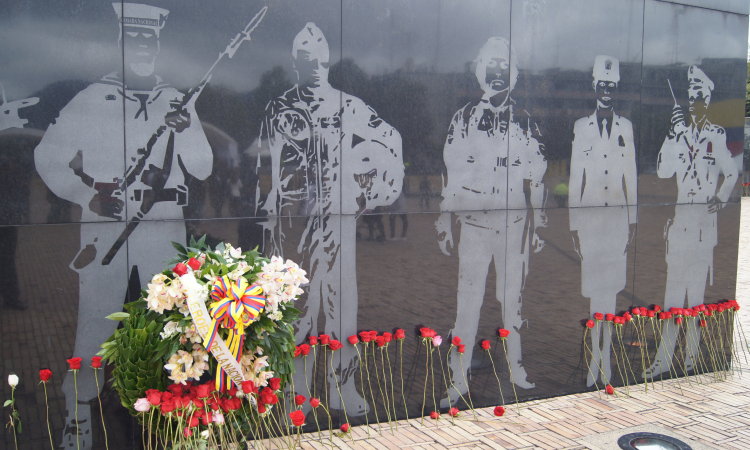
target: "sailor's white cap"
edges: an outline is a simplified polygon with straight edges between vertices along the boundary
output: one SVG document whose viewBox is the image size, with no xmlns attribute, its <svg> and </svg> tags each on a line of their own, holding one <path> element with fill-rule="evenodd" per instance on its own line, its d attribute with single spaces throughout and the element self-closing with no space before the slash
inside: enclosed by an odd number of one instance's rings
<svg viewBox="0 0 750 450">
<path fill-rule="evenodd" d="M 620 79 L 619 66 L 619 60 L 613 57 L 605 55 L 596 55 L 593 68 L 593 78 L 598 81 L 608 81 L 618 83 Z"/>
<path fill-rule="evenodd" d="M 132 3 L 121 3 L 112 3 L 119 20 L 122 25 L 131 26 L 144 27 L 153 29 L 158 32 L 165 24 L 169 11 L 165 9 L 148 5 Z"/>
</svg>

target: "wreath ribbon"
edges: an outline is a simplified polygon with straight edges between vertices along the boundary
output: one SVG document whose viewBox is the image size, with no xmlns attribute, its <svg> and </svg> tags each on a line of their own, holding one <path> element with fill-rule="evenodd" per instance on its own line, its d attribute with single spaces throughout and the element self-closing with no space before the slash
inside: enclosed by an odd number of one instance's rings
<svg viewBox="0 0 750 450">
<path fill-rule="evenodd" d="M 228 329 L 227 345 L 231 353 L 238 363 L 240 360 L 245 337 L 245 328 L 256 320 L 265 307 L 266 301 L 262 288 L 256 284 L 250 285 L 244 277 L 239 277 L 235 282 L 225 276 L 214 282 L 210 295 L 213 302 L 210 306 L 209 313 L 212 318 L 208 333 L 204 340 L 204 345 L 209 352 L 218 338 L 218 332 L 220 327 Z M 217 372 L 216 388 L 221 389 L 225 386 L 231 389 L 231 381 L 223 368 Z"/>
</svg>

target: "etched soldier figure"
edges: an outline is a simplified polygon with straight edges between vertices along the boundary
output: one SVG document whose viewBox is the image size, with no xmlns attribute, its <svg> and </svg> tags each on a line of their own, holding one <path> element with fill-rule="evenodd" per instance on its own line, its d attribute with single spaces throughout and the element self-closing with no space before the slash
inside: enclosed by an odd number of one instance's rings
<svg viewBox="0 0 750 450">
<path fill-rule="evenodd" d="M 570 170 L 569 195 L 570 228 L 575 249 L 581 260 L 581 290 L 584 297 L 590 298 L 590 313 L 615 314 L 617 294 L 625 287 L 627 270 L 627 247 L 635 237 L 637 216 L 637 179 L 636 158 L 632 125 L 630 121 L 614 112 L 613 103 L 620 78 L 618 60 L 610 56 L 599 55 L 595 58 L 592 85 L 597 95 L 597 108 L 594 114 L 575 121 Z M 612 322 L 598 322 L 591 334 L 592 358 L 587 379 L 587 386 L 593 386 L 600 374 L 605 385 L 611 378 L 610 352 L 612 332 Z"/>
<path fill-rule="evenodd" d="M 212 153 L 195 111 L 194 101 L 183 102 L 183 94 L 168 85 L 153 71 L 159 52 L 159 37 L 169 11 L 146 4 L 112 3 L 120 23 L 120 41 L 124 46 L 124 73 L 112 72 L 80 92 L 64 107 L 35 150 L 36 170 L 53 193 L 82 207 L 80 251 L 70 266 L 79 274 L 79 308 L 74 355 L 87 359 L 99 352 L 99 347 L 114 331 L 117 323 L 103 318 L 112 312 L 120 309 L 128 289 L 128 278 L 144 284 L 155 274 L 163 270 L 163 262 L 175 253 L 170 241 L 184 242 L 186 235 L 182 208 L 187 203 L 186 174 L 204 180 L 212 171 Z M 76 447 L 74 408 L 76 396 L 72 375 L 68 373 L 63 384 L 68 411 L 63 444 L 66 448 Z M 81 371 L 78 377 L 78 400 L 84 402 L 97 398 L 97 392 L 92 371 Z M 80 404 L 78 412 L 81 447 L 91 448 L 91 415 L 87 405 Z M 147 221 L 173 219 L 153 225 Z M 129 232 L 126 250 L 121 247 Z"/>
<path fill-rule="evenodd" d="M 267 106 L 259 143 L 269 147 L 272 161 L 272 188 L 262 208 L 268 218 L 263 227 L 270 231 L 272 251 L 278 255 L 292 243 L 301 255 L 303 268 L 309 273 L 309 290 L 300 321 L 295 325 L 298 343 L 312 335 L 327 333 L 340 340 L 357 333 L 356 230 L 356 218 L 362 211 L 392 204 L 401 194 L 404 172 L 400 134 L 361 100 L 333 88 L 328 81 L 329 46 L 321 30 L 313 23 L 307 23 L 294 39 L 292 54 L 299 83 Z M 356 390 L 354 374 L 359 364 L 356 351 L 352 346 L 344 346 L 339 369 L 340 387 L 349 415 L 364 415 L 369 407 Z M 307 216 L 305 227 L 298 241 L 285 240 L 291 217 L 301 213 Z M 305 377 L 310 379 L 312 367 L 308 363 L 307 372 L 298 364 L 294 384 L 305 386 Z M 318 317 L 322 306 L 325 318 L 324 330 L 318 330 Z M 338 394 L 330 395 L 331 407 L 340 408 Z M 336 392 L 335 379 L 331 375 L 328 380 L 332 392 Z"/>
<path fill-rule="evenodd" d="M 717 213 L 728 200 L 739 176 L 739 172 L 726 143 L 726 132 L 723 128 L 708 121 L 706 116 L 714 85 L 708 76 L 698 67 L 694 65 L 688 68 L 689 117 L 686 121 L 681 107 L 675 103 L 669 132 L 664 141 L 658 157 L 657 173 L 660 178 L 676 178 L 678 190 L 674 219 L 670 219 L 665 227 L 665 238 L 667 242 L 666 260 L 668 267 L 664 306 L 666 310 L 673 307 L 683 308 L 687 300 L 688 308 L 703 304 L 707 278 L 713 286 L 713 250 L 717 243 Z M 670 370 L 676 342 L 676 327 L 671 323 L 664 327 L 655 362 L 643 374 L 644 378 L 655 376 Z M 686 369 L 692 371 L 701 331 L 695 324 L 693 318 L 687 318 L 688 325 L 692 325 L 696 332 L 687 346 Z M 724 178 L 720 185 L 720 174 Z"/>
<path fill-rule="evenodd" d="M 2 83 L 0 83 L 0 91 L 2 95 L 2 103 L 0 103 L 0 131 L 11 128 L 23 128 L 28 121 L 19 117 L 18 112 L 19 109 L 35 105 L 39 102 L 39 97 L 32 97 L 20 100 L 12 101 L 7 101 L 4 87 Z"/>
<path fill-rule="evenodd" d="M 476 77 L 484 93 L 480 100 L 468 104 L 453 116 L 444 148 L 444 159 L 447 170 L 447 181 L 442 189 L 441 215 L 436 223 L 441 251 L 449 256 L 448 245 L 453 246 L 452 215 L 455 211 L 461 226 L 458 248 L 459 268 L 456 323 L 451 333 L 470 344 L 475 341 L 489 268 L 494 259 L 496 274 L 496 298 L 502 305 L 502 325 L 511 332 L 506 341 L 513 383 L 524 389 L 533 388 L 521 363 L 521 339 L 519 331 L 524 321 L 521 316 L 522 292 L 528 271 L 529 251 L 541 251 L 543 243 L 536 235 L 536 227 L 546 226 L 546 217 L 543 211 L 544 187 L 542 180 L 547 168 L 541 136 L 538 127 L 525 111 L 516 111 L 511 94 L 517 79 L 516 57 L 506 38 L 492 37 L 483 45 L 476 60 Z M 450 396 L 441 402 L 441 407 L 453 404 L 467 391 L 465 371 L 469 369 L 468 365 L 462 369 L 459 358 L 452 358 L 450 362 L 455 389 L 450 389 Z M 471 361 L 474 345 L 466 345 L 466 360 Z M 529 199 L 523 189 L 526 180 L 530 186 Z M 529 215 L 528 204 L 534 213 Z"/>
</svg>

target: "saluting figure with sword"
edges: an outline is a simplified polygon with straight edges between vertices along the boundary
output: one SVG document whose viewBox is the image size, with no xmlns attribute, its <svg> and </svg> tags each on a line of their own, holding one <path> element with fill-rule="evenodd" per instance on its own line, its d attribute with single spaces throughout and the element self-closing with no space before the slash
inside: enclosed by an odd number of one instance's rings
<svg viewBox="0 0 750 450">
<path fill-rule="evenodd" d="M 185 94 L 168 85 L 154 73 L 155 62 L 160 50 L 159 37 L 169 11 L 148 5 L 116 2 L 113 6 L 120 22 L 120 42 L 123 46 L 125 73 L 113 72 L 80 92 L 61 110 L 58 118 L 48 129 L 35 151 L 36 169 L 50 190 L 60 197 L 80 205 L 82 209 L 80 251 L 70 266 L 79 273 L 79 311 L 74 355 L 87 359 L 96 354 L 100 345 L 113 331 L 117 323 L 102 318 L 121 305 L 131 282 L 137 291 L 140 287 L 139 273 L 147 282 L 151 275 L 162 270 L 164 261 L 174 254 L 170 241 L 183 242 L 187 236 L 182 213 L 189 197 L 185 182 L 186 174 L 203 181 L 212 173 L 213 155 L 195 110 L 195 102 L 219 61 L 227 55 L 230 59 L 264 17 L 267 8 L 262 9 L 219 56 L 198 85 Z M 88 405 L 78 405 L 78 428 L 75 422 L 75 393 L 72 376 L 67 376 L 63 384 L 68 412 L 64 434 L 63 447 L 75 447 L 77 428 L 82 449 L 91 447 L 91 419 Z M 78 377 L 78 399 L 84 403 L 98 395 L 92 371 L 82 371 Z M 127 239 L 127 251 L 122 249 Z"/>
</svg>

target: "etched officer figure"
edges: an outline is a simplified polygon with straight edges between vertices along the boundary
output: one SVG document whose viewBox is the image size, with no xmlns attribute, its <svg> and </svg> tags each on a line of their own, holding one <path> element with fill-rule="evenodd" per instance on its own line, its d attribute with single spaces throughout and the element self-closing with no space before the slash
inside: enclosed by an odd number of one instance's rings
<svg viewBox="0 0 750 450">
<path fill-rule="evenodd" d="M 268 218 L 263 225 L 271 234 L 272 253 L 279 254 L 291 245 L 302 255 L 302 265 L 310 280 L 306 303 L 301 304 L 302 316 L 296 327 L 297 342 L 301 342 L 311 335 L 326 333 L 340 340 L 357 333 L 356 230 L 357 215 L 363 211 L 392 204 L 401 194 L 404 172 L 400 134 L 361 100 L 333 88 L 328 81 L 329 47 L 321 30 L 313 23 L 307 23 L 294 39 L 292 53 L 298 83 L 267 106 L 259 143 L 269 147 L 272 161 L 272 188 L 262 208 Z M 354 374 L 359 365 L 355 347 L 347 345 L 341 351 L 341 366 L 336 369 L 341 383 L 340 388 L 349 416 L 365 414 L 368 406 L 356 390 Z M 284 240 L 289 230 L 289 216 L 307 215 L 306 224 L 299 241 Z M 311 380 L 312 365 L 308 364 L 307 371 L 298 363 L 295 378 L 296 386 L 305 386 L 305 377 Z M 338 409 L 340 405 L 334 378 L 329 377 L 331 407 Z M 318 317 L 322 306 L 325 319 L 325 329 L 318 329 Z"/>
<path fill-rule="evenodd" d="M 706 116 L 714 84 L 700 68 L 694 65 L 688 68 L 689 117 L 686 121 L 681 107 L 676 104 L 673 110 L 670 130 L 664 141 L 658 157 L 657 173 L 660 178 L 676 178 L 678 190 L 674 219 L 670 219 L 665 227 L 665 238 L 667 242 L 666 260 L 668 267 L 664 306 L 667 311 L 672 307 L 683 308 L 687 300 L 688 308 L 703 304 L 707 278 L 713 286 L 713 250 L 717 243 L 717 213 L 728 200 L 739 176 L 739 171 L 726 144 L 726 132 L 722 127 L 709 122 Z M 677 338 L 676 329 L 671 319 L 669 324 L 664 327 L 656 358 L 652 366 L 643 373 L 643 377 L 652 377 L 670 370 Z M 692 370 L 701 331 L 695 324 L 693 318 L 687 318 L 687 322 L 695 331 L 687 345 L 686 370 Z M 720 185 L 720 174 L 724 178 Z"/>
<path fill-rule="evenodd" d="M 456 323 L 451 333 L 467 343 L 463 374 L 459 358 L 450 358 L 454 389 L 450 389 L 450 397 L 441 401 L 441 408 L 453 404 L 467 391 L 465 371 L 469 370 L 484 296 L 489 266 L 494 261 L 496 276 L 495 296 L 502 306 L 502 324 L 511 334 L 506 338 L 513 383 L 524 389 L 533 388 L 521 363 L 521 340 L 519 331 L 524 321 L 521 316 L 522 291 L 528 270 L 529 252 L 542 250 L 543 242 L 536 236 L 536 227 L 546 226 L 546 217 L 543 212 L 544 188 L 542 181 L 547 165 L 538 127 L 525 111 L 516 111 L 511 94 L 518 76 L 515 56 L 506 38 L 492 37 L 483 45 L 476 60 L 476 77 L 484 93 L 480 100 L 468 104 L 453 116 L 444 148 L 444 159 L 447 170 L 447 181 L 442 190 L 441 215 L 436 223 L 441 251 L 449 256 L 448 245 L 453 246 L 452 211 L 467 211 L 456 213 L 461 226 L 460 241 L 458 245 L 459 267 Z M 523 190 L 527 180 L 530 186 L 529 197 Z M 529 204 L 534 218 L 529 213 Z"/>
<path fill-rule="evenodd" d="M 569 199 L 570 227 L 575 250 L 581 259 L 581 294 L 590 299 L 590 313 L 615 314 L 617 294 L 625 287 L 627 270 L 627 246 L 635 238 L 637 215 L 637 181 L 636 158 L 631 121 L 614 113 L 613 102 L 620 78 L 618 60 L 610 56 L 599 55 L 595 58 L 592 84 L 597 96 L 597 108 L 594 114 L 575 121 L 570 170 Z M 611 378 L 610 350 L 613 327 L 610 322 L 598 323 L 591 333 L 591 350 L 593 354 L 587 379 L 587 386 L 593 386 L 600 374 L 605 385 Z"/>
<path fill-rule="evenodd" d="M 36 169 L 50 190 L 58 196 L 82 206 L 80 250 L 71 267 L 79 273 L 79 308 L 74 355 L 87 360 L 100 350 L 99 345 L 111 335 L 117 324 L 103 317 L 120 309 L 126 294 L 129 278 L 145 285 L 153 274 L 163 270 L 163 262 L 175 254 L 170 241 L 184 242 L 186 234 L 182 210 L 187 201 L 186 174 L 204 180 L 212 171 L 212 153 L 195 111 L 193 101 L 183 102 L 183 95 L 154 74 L 155 61 L 159 54 L 159 36 L 170 11 L 146 5 L 129 3 L 112 3 L 120 23 L 120 40 L 124 45 L 124 73 L 112 72 L 80 92 L 64 107 L 35 150 Z M 75 400 L 76 396 L 72 375 L 68 373 L 63 384 L 68 411 L 63 444 L 66 448 L 76 447 Z M 98 395 L 91 370 L 78 374 L 78 400 L 85 403 Z M 91 417 L 88 405 L 79 404 L 78 411 L 81 447 L 91 447 Z M 147 221 L 173 219 L 152 224 Z"/>
</svg>

